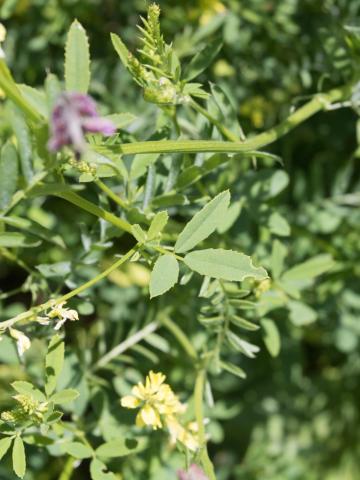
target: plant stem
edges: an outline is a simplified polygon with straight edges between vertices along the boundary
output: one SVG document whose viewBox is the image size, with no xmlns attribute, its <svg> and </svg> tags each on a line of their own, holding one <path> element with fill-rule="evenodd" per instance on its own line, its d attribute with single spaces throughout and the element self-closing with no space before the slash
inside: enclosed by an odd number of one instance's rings
<svg viewBox="0 0 360 480">
<path fill-rule="evenodd" d="M 124 200 L 123 200 L 116 194 L 103 182 L 99 179 L 96 179 L 94 183 L 110 198 L 122 208 L 126 210 L 128 209 L 128 206 Z"/>
<path fill-rule="evenodd" d="M 44 119 L 32 106 L 22 95 L 10 73 L 9 69 L 3 60 L 0 60 L 0 86 L 4 91 L 7 97 L 9 98 L 26 114 L 27 118 L 34 122 L 34 123 L 38 124 Z"/>
<path fill-rule="evenodd" d="M 96 284 L 101 280 L 107 277 L 111 272 L 115 270 L 129 259 L 130 259 L 137 249 L 138 245 L 136 245 L 123 256 L 105 270 L 87 282 L 73 290 L 55 300 L 53 299 L 46 302 L 38 306 L 34 307 L 27 311 L 20 314 L 13 318 L 6 321 L 0 323 L 0 330 L 4 330 L 11 327 L 16 323 L 21 321 L 26 320 L 46 310 L 56 304 L 64 302 L 77 295 Z"/>
<path fill-rule="evenodd" d="M 332 90 L 326 94 L 318 94 L 310 101 L 301 107 L 281 123 L 269 130 L 246 140 L 243 142 L 234 142 L 203 140 L 168 140 L 137 142 L 119 145 L 106 146 L 107 149 L 119 154 L 171 153 L 176 153 L 180 152 L 185 153 L 213 152 L 226 153 L 245 153 L 269 145 L 286 134 L 298 125 L 316 113 L 327 108 L 330 103 L 343 99 L 348 92 L 349 86 Z"/>
<path fill-rule="evenodd" d="M 64 199 L 90 213 L 105 220 L 124 231 L 131 233 L 131 224 L 126 221 L 103 209 L 73 192 L 69 191 L 62 191 L 56 192 L 55 190 L 52 194 Z M 49 191 L 48 194 L 51 194 Z"/>
<path fill-rule="evenodd" d="M 174 336 L 185 351 L 193 360 L 197 360 L 197 353 L 195 349 L 191 343 L 186 335 L 180 327 L 168 317 L 164 317 L 161 321 L 161 324 L 169 330 Z"/>
<path fill-rule="evenodd" d="M 8 249 L 4 248 L 0 248 L 0 257 L 2 256 L 6 258 L 10 261 L 13 262 L 22 268 L 28 273 L 31 274 L 32 272 L 30 268 L 26 265 L 24 261 L 23 261 L 15 255 L 11 253 Z"/>
<path fill-rule="evenodd" d="M 104 366 L 112 360 L 145 338 L 159 328 L 160 325 L 158 321 L 153 321 L 137 332 L 133 335 L 129 337 L 111 350 L 98 360 L 93 369 L 95 371 Z"/>
<path fill-rule="evenodd" d="M 216 476 L 215 474 L 213 465 L 209 457 L 207 449 L 205 431 L 204 422 L 203 405 L 203 401 L 205 382 L 205 371 L 203 368 L 198 371 L 195 383 L 194 395 L 195 409 L 196 420 L 198 425 L 198 433 L 200 444 L 201 451 L 200 452 L 200 459 L 205 472 L 209 478 L 209 480 L 216 480 Z"/>
<path fill-rule="evenodd" d="M 74 470 L 75 464 L 75 460 L 74 458 L 70 456 L 67 460 L 65 464 L 64 468 L 59 478 L 59 480 L 70 480 L 71 477 Z"/>
</svg>

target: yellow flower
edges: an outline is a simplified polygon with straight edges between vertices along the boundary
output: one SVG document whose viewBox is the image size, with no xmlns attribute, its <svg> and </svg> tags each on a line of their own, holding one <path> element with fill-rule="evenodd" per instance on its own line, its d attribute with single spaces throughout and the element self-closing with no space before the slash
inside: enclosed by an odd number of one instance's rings
<svg viewBox="0 0 360 480">
<path fill-rule="evenodd" d="M 162 417 L 166 417 L 169 415 L 174 415 L 185 412 L 186 407 L 182 405 L 168 384 L 164 383 L 166 378 L 162 373 L 155 373 L 151 370 L 146 378 L 145 385 L 140 382 L 132 388 L 132 395 L 125 396 L 120 400 L 123 407 L 132 409 L 141 408 L 136 418 L 136 425 L 140 427 L 145 425 L 152 426 L 153 429 L 162 428 L 163 424 Z"/>
</svg>

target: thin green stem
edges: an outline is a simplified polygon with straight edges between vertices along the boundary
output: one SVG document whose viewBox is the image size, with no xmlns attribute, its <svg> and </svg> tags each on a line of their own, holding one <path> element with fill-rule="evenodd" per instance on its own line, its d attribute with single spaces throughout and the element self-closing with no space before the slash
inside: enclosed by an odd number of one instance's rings
<svg viewBox="0 0 360 480">
<path fill-rule="evenodd" d="M 71 455 L 67 460 L 61 474 L 59 478 L 59 480 L 70 480 L 75 467 L 75 461 L 76 461 Z"/>
<path fill-rule="evenodd" d="M 180 256 L 176 254 L 171 250 L 168 250 L 164 248 L 159 245 L 151 245 L 151 248 L 157 251 L 162 254 L 166 255 L 172 255 L 178 260 L 182 262 L 184 261 L 183 257 Z"/>
<path fill-rule="evenodd" d="M 27 118 L 37 124 L 45 119 L 32 107 L 32 106 L 22 95 L 15 82 L 7 66 L 3 60 L 0 60 L 0 88 L 3 89 L 7 97 L 10 99 L 26 114 Z"/>
<path fill-rule="evenodd" d="M 209 457 L 207 449 L 204 423 L 203 404 L 204 391 L 206 376 L 204 369 L 200 369 L 197 374 L 195 385 L 194 393 L 195 413 L 196 419 L 198 426 L 198 433 L 200 444 L 200 459 L 205 472 L 209 478 L 209 480 L 216 480 L 216 477 L 213 465 Z"/>
<path fill-rule="evenodd" d="M 126 339 L 107 353 L 102 357 L 98 361 L 95 365 L 93 369 L 95 371 L 109 363 L 109 362 L 123 353 L 127 350 L 135 345 L 152 333 L 158 329 L 160 325 L 158 321 L 153 321 L 137 332 Z"/>
<path fill-rule="evenodd" d="M 122 154 L 168 153 L 194 153 L 205 152 L 232 153 L 244 153 L 255 150 L 268 145 L 274 142 L 286 134 L 298 125 L 316 113 L 328 107 L 330 103 L 343 99 L 349 91 L 349 86 L 332 90 L 326 94 L 321 94 L 317 95 L 310 101 L 293 113 L 285 120 L 273 128 L 243 142 L 235 142 L 203 140 L 169 140 L 136 142 L 127 144 L 108 146 L 105 148 L 115 153 Z"/>
<path fill-rule="evenodd" d="M 0 330 L 4 330 L 11 327 L 16 323 L 29 319 L 53 306 L 54 304 L 58 304 L 64 302 L 88 289 L 106 277 L 120 266 L 130 259 L 137 250 L 138 244 L 123 256 L 102 272 L 82 285 L 58 298 L 56 300 L 52 299 L 40 305 L 34 307 L 6 321 L 0 323 Z"/>
<path fill-rule="evenodd" d="M 161 324 L 165 327 L 172 333 L 184 350 L 193 360 L 197 360 L 197 353 L 195 349 L 191 343 L 186 335 L 180 327 L 168 317 L 164 317 L 161 321 Z"/>
<path fill-rule="evenodd" d="M 124 220 L 116 216 L 110 212 L 101 208 L 89 201 L 80 196 L 74 192 L 70 191 L 62 191 L 56 192 L 55 190 L 52 194 L 61 198 L 62 198 L 79 207 L 91 214 L 104 219 L 105 220 L 124 231 L 125 231 L 131 234 L 131 224 Z M 52 192 L 47 192 L 50 194 Z"/>
<path fill-rule="evenodd" d="M 47 172 L 41 172 L 34 176 L 30 184 L 23 190 L 18 191 L 13 197 L 13 198 L 10 204 L 2 213 L 2 215 L 6 215 L 22 200 L 43 180 L 45 179 L 49 172 L 45 171 Z"/>
<path fill-rule="evenodd" d="M 129 208 L 126 202 L 116 194 L 103 182 L 99 179 L 96 179 L 94 183 L 111 199 L 122 208 L 126 210 Z"/>
<path fill-rule="evenodd" d="M 0 248 L 0 257 L 2 256 L 6 258 L 10 261 L 16 264 L 22 268 L 28 273 L 31 274 L 32 272 L 30 268 L 26 263 L 15 255 L 5 248 Z"/>
</svg>

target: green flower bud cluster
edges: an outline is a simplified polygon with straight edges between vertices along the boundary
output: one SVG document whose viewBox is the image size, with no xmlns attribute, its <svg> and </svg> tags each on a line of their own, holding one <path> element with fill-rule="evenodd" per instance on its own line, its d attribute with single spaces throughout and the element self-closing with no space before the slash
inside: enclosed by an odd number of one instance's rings
<svg viewBox="0 0 360 480">
<path fill-rule="evenodd" d="M 150 102 L 163 105 L 174 104 L 179 103 L 178 94 L 180 90 L 179 86 L 175 80 L 173 68 L 173 50 L 172 45 L 166 44 L 161 32 L 159 17 L 160 17 L 160 8 L 156 3 L 149 6 L 146 20 L 142 18 L 143 26 L 137 26 L 142 35 L 140 39 L 143 48 L 138 49 L 140 60 L 128 51 L 127 67 L 134 79 L 144 90 L 144 99 Z"/>
<path fill-rule="evenodd" d="M 142 86 L 146 86 L 148 82 L 152 80 L 154 78 L 153 74 L 146 69 L 142 64 L 134 55 L 129 52 L 128 59 L 128 67 L 131 74 L 138 83 Z"/>
<path fill-rule="evenodd" d="M 172 104 L 176 103 L 177 96 L 177 92 L 176 88 L 168 78 L 162 76 L 159 80 L 151 82 L 151 84 L 144 88 L 144 99 L 150 102 L 158 104 Z"/>
<path fill-rule="evenodd" d="M 42 422 L 44 414 L 48 411 L 48 402 L 40 402 L 29 395 L 24 394 L 14 395 L 13 399 L 17 401 L 19 405 L 11 411 L 6 411 L 1 414 L 1 419 L 8 423 L 23 423 L 30 420 L 35 423 Z"/>
<path fill-rule="evenodd" d="M 85 173 L 90 174 L 95 177 L 97 171 L 96 166 L 92 165 L 85 161 L 78 161 L 75 159 L 70 159 L 68 162 L 71 166 L 81 173 Z"/>
</svg>

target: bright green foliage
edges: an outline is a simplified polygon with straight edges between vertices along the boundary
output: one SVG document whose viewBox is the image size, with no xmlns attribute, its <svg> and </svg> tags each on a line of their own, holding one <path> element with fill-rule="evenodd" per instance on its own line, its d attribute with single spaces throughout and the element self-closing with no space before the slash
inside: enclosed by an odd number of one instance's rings
<svg viewBox="0 0 360 480">
<path fill-rule="evenodd" d="M 0 210 L 4 210 L 11 202 L 12 196 L 15 192 L 17 187 L 18 175 L 18 161 L 17 152 L 15 148 L 11 143 L 7 142 L 3 146 L 0 153 Z"/>
<path fill-rule="evenodd" d="M 346 0 L 329 0 L 325 2 L 209 0 L 162 1 L 160 6 L 136 1 L 29 2 L 0 1 L 0 16 L 6 24 L 7 38 L 0 46 L 0 455 L 0 480 L 19 478 L 47 480 L 177 480 L 177 471 L 197 463 L 209 480 L 359 480 L 359 329 L 360 301 L 359 279 L 360 37 L 360 4 Z M 82 156 L 68 145 L 55 154 L 47 149 L 54 105 L 63 92 L 91 92 L 103 118 L 115 123 L 115 135 L 86 134 Z M 71 113 L 64 125 L 73 126 Z"/>
<path fill-rule="evenodd" d="M 85 31 L 81 24 L 76 19 L 71 26 L 68 34 L 65 52 L 65 77 L 66 91 L 73 92 L 87 93 L 90 81 L 90 60 L 88 39 Z"/>
<path fill-rule="evenodd" d="M 15 473 L 18 477 L 23 478 L 25 474 L 26 468 L 26 460 L 24 446 L 22 439 L 20 437 L 16 437 L 14 441 L 12 453 L 13 468 Z"/>
<path fill-rule="evenodd" d="M 59 376 L 63 367 L 64 357 L 64 343 L 59 335 L 54 335 L 51 340 L 46 357 L 45 367 L 46 369 L 46 378 L 45 391 L 48 396 L 52 394 L 56 387 Z"/>
<path fill-rule="evenodd" d="M 87 446 L 79 442 L 72 442 L 70 443 L 65 445 L 64 448 L 66 452 L 75 458 L 79 459 L 90 458 L 92 455 L 92 450 Z"/>
<path fill-rule="evenodd" d="M 150 297 L 152 298 L 163 294 L 173 287 L 177 283 L 179 274 L 179 267 L 178 262 L 174 256 L 170 254 L 166 254 L 159 257 L 156 261 L 153 269 L 151 274 L 150 283 Z"/>
<path fill-rule="evenodd" d="M 266 271 L 262 268 L 253 265 L 250 257 L 233 251 L 220 249 L 207 249 L 192 252 L 186 255 L 184 260 L 188 267 L 200 274 L 215 278 L 231 281 L 242 281 L 248 277 L 252 277 L 261 280 L 267 277 Z"/>
<path fill-rule="evenodd" d="M 220 194 L 205 206 L 201 211 L 196 214 L 179 235 L 175 245 L 175 251 L 178 253 L 183 253 L 192 249 L 199 243 L 208 237 L 214 231 L 225 214 L 229 205 L 230 199 L 230 194 L 228 190 Z"/>
</svg>

